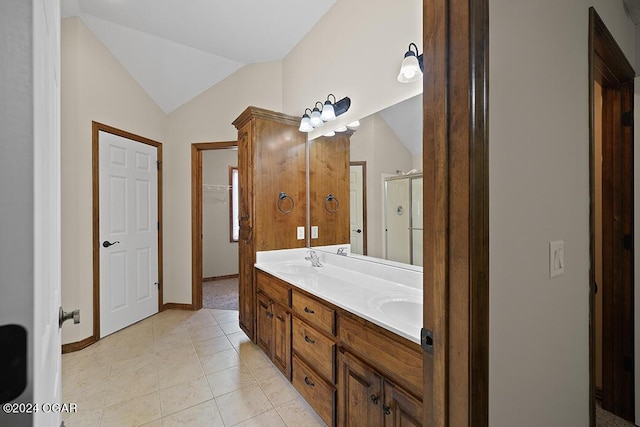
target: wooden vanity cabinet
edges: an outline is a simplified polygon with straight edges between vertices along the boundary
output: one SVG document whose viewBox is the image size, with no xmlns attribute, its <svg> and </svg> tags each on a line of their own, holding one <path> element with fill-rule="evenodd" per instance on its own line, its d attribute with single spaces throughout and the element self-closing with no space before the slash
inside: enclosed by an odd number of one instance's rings
<svg viewBox="0 0 640 427">
<path fill-rule="evenodd" d="M 299 392 L 329 426 L 389 427 L 394 426 L 412 427 L 422 425 L 422 354 L 420 346 L 291 285 L 260 270 L 256 270 L 257 296 L 257 342 L 278 368 L 288 377 Z"/>
<path fill-rule="evenodd" d="M 400 388 L 396 386 L 370 366 L 348 352 L 341 352 L 339 356 L 338 403 L 339 425 L 346 427 L 422 427 L 422 403 Z"/>
<path fill-rule="evenodd" d="M 239 251 L 239 323 L 242 330 L 255 342 L 256 338 L 257 306 L 254 270 L 256 252 L 261 251 L 305 247 L 305 240 L 297 240 L 296 228 L 306 224 L 306 134 L 298 131 L 299 118 L 255 107 L 249 107 L 232 123 L 238 130 L 239 222 L 240 228 Z M 279 199 L 283 192 L 286 196 L 279 209 Z"/>
<path fill-rule="evenodd" d="M 291 313 L 288 308 L 290 289 L 277 279 L 258 272 L 257 277 L 258 286 L 257 303 L 257 321 L 256 342 L 270 358 L 279 370 L 290 380 L 292 368 L 291 359 L 291 330 L 292 326 Z"/>
</svg>

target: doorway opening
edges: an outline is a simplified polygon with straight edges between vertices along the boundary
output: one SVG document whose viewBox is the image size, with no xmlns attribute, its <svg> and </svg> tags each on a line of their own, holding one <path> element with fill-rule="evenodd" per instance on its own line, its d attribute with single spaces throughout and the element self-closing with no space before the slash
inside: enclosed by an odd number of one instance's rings
<svg viewBox="0 0 640 427">
<path fill-rule="evenodd" d="M 635 413 L 634 387 L 634 270 L 633 175 L 633 81 L 635 72 L 594 8 L 590 8 L 589 52 L 590 104 L 590 254 L 591 258 L 590 285 L 590 426 L 596 424 L 596 405 L 626 420 L 634 421 Z"/>
<path fill-rule="evenodd" d="M 233 281 L 237 280 L 238 268 L 238 257 L 237 238 L 234 234 L 234 219 L 238 213 L 233 211 L 234 201 L 233 182 L 235 169 L 237 172 L 237 141 L 194 143 L 191 148 L 192 172 L 192 309 L 197 310 L 203 308 L 203 282 L 211 283 L 232 291 Z M 232 307 L 233 301 L 229 301 L 226 306 Z"/>
</svg>

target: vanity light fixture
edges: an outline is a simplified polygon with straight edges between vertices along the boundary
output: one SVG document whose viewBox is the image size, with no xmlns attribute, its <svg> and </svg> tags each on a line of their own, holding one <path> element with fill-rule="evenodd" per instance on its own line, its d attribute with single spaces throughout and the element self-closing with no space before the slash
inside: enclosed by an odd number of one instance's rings
<svg viewBox="0 0 640 427">
<path fill-rule="evenodd" d="M 333 103 L 336 103 L 336 100 L 335 95 L 331 94 L 327 95 L 327 99 L 324 104 L 323 107 L 321 115 L 321 119 L 325 122 L 332 121 L 336 119 L 336 116 L 334 108 L 329 98 L 333 96 Z"/>
<path fill-rule="evenodd" d="M 302 117 L 299 129 L 299 131 L 307 133 L 307 132 L 311 132 L 313 129 L 313 127 L 310 122 L 310 117 L 308 113 L 307 115 L 307 110 L 312 111 L 308 108 L 304 110 L 306 111 L 305 112 Z"/>
<path fill-rule="evenodd" d="M 419 54 L 417 46 L 413 43 L 410 42 L 409 49 L 405 54 L 402 62 L 401 69 L 397 78 L 400 83 L 411 83 L 420 80 L 423 74 L 424 70 L 423 54 Z M 412 49 L 412 46 L 415 50 L 415 53 Z"/>
<path fill-rule="evenodd" d="M 301 119 L 299 131 L 307 133 L 312 131 L 315 128 L 323 126 L 325 122 L 335 120 L 336 117 L 348 111 L 352 102 L 349 97 L 345 97 L 337 101 L 335 95 L 329 94 L 324 104 L 319 101 L 315 103 L 313 110 L 307 108 Z M 333 97 L 333 103 L 331 103 L 331 97 Z M 311 113 L 307 115 L 307 109 Z M 319 103 L 320 109 L 318 106 Z"/>
<path fill-rule="evenodd" d="M 317 106 L 319 104 L 320 104 L 322 108 L 322 104 L 319 100 L 315 105 L 313 110 L 310 116 L 310 122 L 311 124 L 314 128 L 322 126 L 324 122 L 321 117 L 321 113 Z"/>
</svg>

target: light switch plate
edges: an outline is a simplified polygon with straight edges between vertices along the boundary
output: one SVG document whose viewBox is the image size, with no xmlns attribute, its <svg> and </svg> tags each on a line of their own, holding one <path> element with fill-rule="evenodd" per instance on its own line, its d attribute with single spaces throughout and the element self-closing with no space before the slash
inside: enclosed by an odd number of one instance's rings
<svg viewBox="0 0 640 427">
<path fill-rule="evenodd" d="M 297 228 L 297 239 L 299 240 L 303 240 L 304 238 L 304 226 L 300 226 L 298 227 Z"/>
<path fill-rule="evenodd" d="M 562 275 L 564 272 L 564 268 L 565 264 L 564 259 L 564 241 L 553 241 L 549 243 L 549 256 L 550 278 L 553 278 Z"/>
<path fill-rule="evenodd" d="M 318 226 L 312 226 L 311 229 L 311 239 L 318 239 Z"/>
</svg>

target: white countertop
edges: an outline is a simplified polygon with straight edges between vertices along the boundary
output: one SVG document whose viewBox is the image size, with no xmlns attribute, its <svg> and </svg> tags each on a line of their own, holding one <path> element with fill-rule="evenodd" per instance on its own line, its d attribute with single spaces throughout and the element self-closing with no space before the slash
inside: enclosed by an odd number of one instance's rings
<svg viewBox="0 0 640 427">
<path fill-rule="evenodd" d="M 316 251 L 323 267 L 312 267 L 310 262 L 305 260 L 308 249 L 295 249 L 291 250 L 258 252 L 255 267 L 390 331 L 419 344 L 422 321 L 423 294 L 422 289 L 422 272 L 374 263 L 356 258 L 340 256 Z"/>
</svg>

